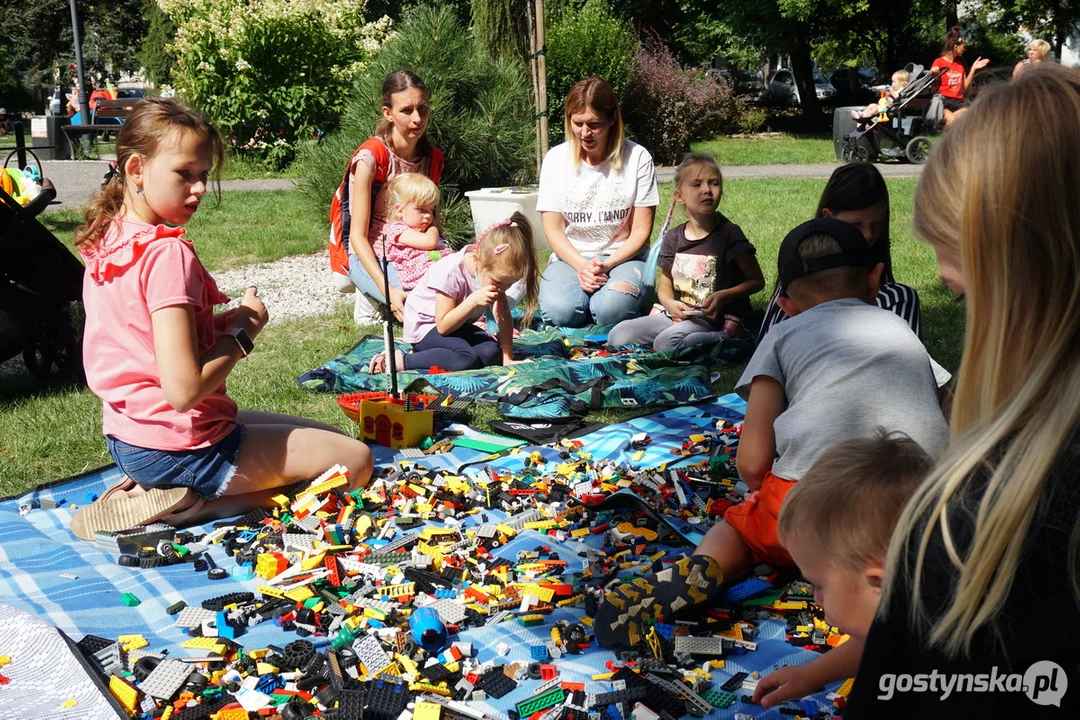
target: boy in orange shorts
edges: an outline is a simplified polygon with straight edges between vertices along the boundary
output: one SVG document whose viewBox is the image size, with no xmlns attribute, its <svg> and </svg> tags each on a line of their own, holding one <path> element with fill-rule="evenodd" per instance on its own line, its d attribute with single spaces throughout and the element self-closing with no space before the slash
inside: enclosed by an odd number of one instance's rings
<svg viewBox="0 0 1080 720">
<path fill-rule="evenodd" d="M 713 526 L 692 555 L 668 568 L 608 592 L 595 623 L 597 638 L 605 647 L 634 646 L 643 621 L 660 617 L 668 621 L 679 610 L 711 600 L 723 582 L 743 579 L 757 563 L 791 568 L 796 565 L 777 537 L 778 516 L 787 494 L 827 448 L 847 439 L 872 436 L 878 427 L 905 433 L 936 459 L 947 443 L 948 429 L 938 401 L 936 369 L 918 337 L 901 317 L 873 305 L 882 271 L 859 229 L 833 218 L 818 218 L 798 226 L 785 237 L 779 252 L 779 279 L 787 293 L 777 303 L 791 319 L 774 327 L 764 338 L 734 389 L 748 402 L 736 460 L 739 474 L 750 491 L 743 502 L 727 510 L 723 521 Z"/>
</svg>

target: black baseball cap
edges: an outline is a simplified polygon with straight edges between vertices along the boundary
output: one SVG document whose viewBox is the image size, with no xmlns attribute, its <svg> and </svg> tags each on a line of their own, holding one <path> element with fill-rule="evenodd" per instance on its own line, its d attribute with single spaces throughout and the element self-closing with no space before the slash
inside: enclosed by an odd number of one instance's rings
<svg viewBox="0 0 1080 720">
<path fill-rule="evenodd" d="M 853 266 L 871 269 L 879 262 L 874 257 L 869 244 L 858 228 L 848 223 L 832 218 L 816 218 L 798 226 L 788 233 L 780 247 L 778 261 L 778 273 L 781 284 L 787 286 L 796 279 L 815 272 L 832 268 Z M 841 253 L 808 260 L 801 259 L 799 255 L 799 246 L 805 238 L 819 234 L 823 234 L 835 240 L 841 249 Z"/>
</svg>

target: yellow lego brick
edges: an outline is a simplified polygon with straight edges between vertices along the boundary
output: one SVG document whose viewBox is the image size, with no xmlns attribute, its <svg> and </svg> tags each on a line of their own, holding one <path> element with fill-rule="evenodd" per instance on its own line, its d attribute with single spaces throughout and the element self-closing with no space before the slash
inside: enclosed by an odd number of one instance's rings
<svg viewBox="0 0 1080 720">
<path fill-rule="evenodd" d="M 783 602 L 777 602 L 772 605 L 773 608 L 779 610 L 805 610 L 808 606 L 807 602 L 803 601 L 785 601 Z"/>
<path fill-rule="evenodd" d="M 257 589 L 259 593 L 267 597 L 272 597 L 280 599 L 285 598 L 285 594 L 280 590 L 272 586 L 264 585 L 260 585 Z"/>
<path fill-rule="evenodd" d="M 368 515 L 362 515 L 356 518 L 355 529 L 360 536 L 365 537 L 369 534 L 372 528 L 372 518 Z"/>
<path fill-rule="evenodd" d="M 633 485 L 633 481 L 628 478 L 624 478 L 619 480 L 616 484 L 617 487 L 625 489 L 630 487 Z"/>
<path fill-rule="evenodd" d="M 571 531 L 570 536 L 576 538 L 583 537 L 589 535 L 591 531 L 589 527 L 584 527 Z"/>
<path fill-rule="evenodd" d="M 374 608 L 369 607 L 364 609 L 364 616 L 377 620 L 381 622 L 385 620 L 387 616 L 387 613 L 381 610 Z"/>
<path fill-rule="evenodd" d="M 212 720 L 248 720 L 249 716 L 247 711 L 242 708 L 234 708 L 219 711 L 211 716 Z"/>
<path fill-rule="evenodd" d="M 312 570 L 318 567 L 323 566 L 325 554 L 323 551 L 302 561 L 301 568 L 306 571 Z"/>
<path fill-rule="evenodd" d="M 438 704 L 426 702 L 417 702 L 414 708 L 413 715 L 413 720 L 440 720 L 441 716 L 442 707 Z"/>
<path fill-rule="evenodd" d="M 501 523 L 496 526 L 496 530 L 500 533 L 508 537 L 514 537 L 517 533 L 516 529 Z"/>
<path fill-rule="evenodd" d="M 415 508 L 417 513 L 424 514 L 428 514 L 434 512 L 434 505 L 430 503 L 426 502 L 418 503 Z"/>
<path fill-rule="evenodd" d="M 555 520 L 543 520 L 539 521 L 527 522 L 522 526 L 525 528 L 539 531 L 554 527 L 558 524 Z"/>
<path fill-rule="evenodd" d="M 128 682 L 117 676 L 110 676 L 109 687 L 110 692 L 123 708 L 129 716 L 134 715 L 139 706 L 139 697 L 141 693 L 139 690 Z"/>
<path fill-rule="evenodd" d="M 522 594 L 529 594 L 537 596 L 542 602 L 550 602 L 554 596 L 554 590 L 535 584 L 528 584 L 522 590 Z"/>
<path fill-rule="evenodd" d="M 556 604 L 557 607 L 563 607 L 575 604 L 583 599 L 583 594 L 578 594 L 559 601 Z"/>
<path fill-rule="evenodd" d="M 273 665 L 265 662 L 258 662 L 256 668 L 256 672 L 258 676 L 277 673 L 279 669 Z"/>
<path fill-rule="evenodd" d="M 423 683 L 417 682 L 409 684 L 409 689 L 414 692 L 423 692 L 435 694 L 444 697 L 451 697 L 451 691 L 442 685 L 437 686 L 429 683 Z"/>
<path fill-rule="evenodd" d="M 385 586 L 378 588 L 379 594 L 391 597 L 393 598 L 415 594 L 415 583 L 411 582 L 407 582 L 397 585 Z"/>
<path fill-rule="evenodd" d="M 273 502 L 283 508 L 289 504 L 289 497 L 283 494 L 277 495 L 271 498 Z"/>
<path fill-rule="evenodd" d="M 602 681 L 607 680 L 613 677 L 614 673 L 610 672 L 594 675 L 590 678 L 595 681 Z"/>
<path fill-rule="evenodd" d="M 579 620 L 580 624 L 584 625 L 592 629 L 594 622 L 593 624 L 593 619 L 587 616 L 583 615 Z"/>
<path fill-rule="evenodd" d="M 306 586 L 301 586 L 284 594 L 285 598 L 298 602 L 302 602 L 314 596 L 313 590 Z"/>
<path fill-rule="evenodd" d="M 400 653 L 395 653 L 394 656 L 395 660 L 399 663 L 406 674 L 416 676 L 419 671 L 417 664 L 412 659 L 405 655 Z"/>
<path fill-rule="evenodd" d="M 182 648 L 193 649 L 199 649 L 208 650 L 219 644 L 218 638 L 212 637 L 200 637 L 196 638 L 192 638 L 182 643 Z"/>
<path fill-rule="evenodd" d="M 348 479 L 344 474 L 338 473 L 318 485 L 307 488 L 306 492 L 316 495 L 322 494 L 328 492 L 334 488 L 343 486 L 348 484 Z"/>
<path fill-rule="evenodd" d="M 849 678 L 836 690 L 836 694 L 846 698 L 849 695 L 854 683 L 854 678 Z"/>
<path fill-rule="evenodd" d="M 0 669 L 10 663 L 10 656 L 6 655 L 2 655 L 4 656 L 0 656 Z"/>
<path fill-rule="evenodd" d="M 735 640 L 743 640 L 742 626 L 736 624 L 729 629 L 718 633 L 716 633 L 722 637 L 729 638 Z"/>
<path fill-rule="evenodd" d="M 460 663 L 457 661 L 452 661 L 448 663 L 444 663 L 445 667 L 452 673 L 457 673 L 460 669 Z"/>
<path fill-rule="evenodd" d="M 121 643 L 122 648 L 125 652 L 129 653 L 134 650 L 149 646 L 149 643 L 141 636 L 136 636 L 128 642 Z"/>
<path fill-rule="evenodd" d="M 73 698 L 69 698 L 62 703 L 61 707 L 66 710 L 71 708 L 77 705 L 77 700 Z"/>
<path fill-rule="evenodd" d="M 162 714 L 160 720 L 168 720 L 172 717 L 174 708 L 172 705 L 166 705 L 165 709 Z"/>
</svg>

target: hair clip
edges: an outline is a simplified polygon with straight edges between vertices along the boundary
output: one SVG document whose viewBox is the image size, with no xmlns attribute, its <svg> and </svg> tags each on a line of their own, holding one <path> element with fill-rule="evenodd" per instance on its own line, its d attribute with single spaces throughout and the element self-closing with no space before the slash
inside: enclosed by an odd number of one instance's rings
<svg viewBox="0 0 1080 720">
<path fill-rule="evenodd" d="M 507 227 L 505 226 L 517 227 L 517 224 L 508 218 L 493 224 L 486 229 L 478 236 L 477 243 L 481 243 L 487 235 L 494 230 L 500 227 Z"/>
<path fill-rule="evenodd" d="M 497 255 L 508 249 L 510 243 L 504 243 L 497 246 L 493 249 L 493 254 Z"/>
<path fill-rule="evenodd" d="M 117 161 L 109 161 L 108 166 L 108 170 L 104 176 L 102 185 L 108 184 L 111 181 L 120 179 L 119 167 Z"/>
<path fill-rule="evenodd" d="M 396 203 L 400 203 L 401 202 L 399 194 L 397 190 L 393 190 L 392 193 L 393 198 Z"/>
</svg>

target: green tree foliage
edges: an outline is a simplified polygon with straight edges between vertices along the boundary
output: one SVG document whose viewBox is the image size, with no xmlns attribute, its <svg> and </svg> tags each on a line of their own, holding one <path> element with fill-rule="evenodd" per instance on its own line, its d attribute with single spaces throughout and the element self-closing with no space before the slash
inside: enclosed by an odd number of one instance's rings
<svg viewBox="0 0 1080 720">
<path fill-rule="evenodd" d="M 596 76 L 606 79 L 621 98 L 630 80 L 639 43 L 630 23 L 616 14 L 605 0 L 589 0 L 583 4 L 569 0 L 554 7 L 547 21 L 546 44 L 547 70 L 547 88 L 549 104 L 549 128 L 552 144 L 563 139 L 563 103 L 571 87 L 582 78 Z"/>
<path fill-rule="evenodd" d="M 146 0 L 145 13 L 148 29 L 143 39 L 139 58 L 145 73 L 146 79 L 158 86 L 171 84 L 172 69 L 176 63 L 176 54 L 167 48 L 175 39 L 176 27 L 166 14 L 162 11 L 155 0 Z"/>
<path fill-rule="evenodd" d="M 74 62 L 74 47 L 69 4 L 67 0 L 21 0 L 0 3 L 0 44 L 6 51 L 6 61 L 1 66 L 0 88 L 7 86 L 13 99 L 22 98 L 22 102 L 9 102 L 9 108 L 22 106 L 26 109 L 43 110 L 45 94 L 54 87 L 54 72 L 63 70 L 62 87 L 72 87 L 67 65 Z M 142 19 L 142 0 L 79 0 L 78 7 L 83 38 L 83 53 L 88 85 L 94 78 L 107 77 L 115 79 L 123 72 L 133 72 L 138 69 L 137 50 L 146 26 Z"/>
<path fill-rule="evenodd" d="M 404 15 L 393 40 L 384 45 L 359 77 L 348 97 L 340 128 L 320 144 L 306 144 L 297 158 L 301 186 L 321 213 L 327 213 L 333 195 L 341 182 L 348 160 L 362 142 L 373 135 L 382 107 L 381 85 L 386 74 L 401 67 L 412 70 L 428 84 L 432 112 L 427 137 L 447 155 L 441 183 L 443 190 L 443 229 L 449 239 L 460 243 L 473 233 L 466 203 L 455 200 L 457 191 L 519 183 L 534 178 L 534 111 L 529 92 L 531 86 L 524 64 L 513 54 L 492 58 L 484 46 L 467 31 L 452 8 L 442 5 L 434 7 L 419 6 Z"/>
<path fill-rule="evenodd" d="M 996 30 L 1008 29 L 1014 31 L 1025 29 L 1035 37 L 1040 37 L 1051 43 L 1059 58 L 1064 42 L 1075 33 L 1080 21 L 1080 3 L 1070 0 L 996 0 L 988 5 L 1001 13 L 993 25 Z"/>
<path fill-rule="evenodd" d="M 471 0 L 471 16 L 475 35 L 487 48 L 492 57 L 511 52 L 527 62 L 529 51 L 529 13 L 533 11 L 529 0 Z"/>
<path fill-rule="evenodd" d="M 334 128 L 344 108 L 347 88 L 378 49 L 389 31 L 389 19 L 364 24 L 364 0 L 160 0 L 160 5 L 177 27 L 175 43 L 169 47 L 178 55 L 172 78 L 181 97 L 210 115 L 229 140 L 234 152 L 277 168 L 292 162 L 297 141 Z"/>
</svg>

